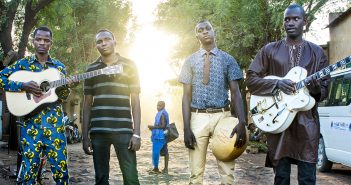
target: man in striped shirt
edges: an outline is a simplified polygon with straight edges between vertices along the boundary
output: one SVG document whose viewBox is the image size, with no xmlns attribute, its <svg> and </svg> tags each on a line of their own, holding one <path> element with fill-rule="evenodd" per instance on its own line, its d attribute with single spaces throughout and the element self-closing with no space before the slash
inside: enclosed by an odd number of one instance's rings
<svg viewBox="0 0 351 185">
<path fill-rule="evenodd" d="M 137 69 L 134 63 L 115 52 L 116 42 L 112 33 L 107 30 L 99 30 L 95 39 L 96 43 L 96 47 L 101 55 L 96 61 L 88 66 L 87 72 L 102 69 L 109 66 L 116 65 L 123 65 L 123 72 L 115 75 L 102 75 L 86 80 L 84 84 L 83 132 L 83 149 L 87 155 L 93 155 L 96 184 L 109 184 L 109 170 L 110 148 L 112 144 L 114 146 L 123 176 L 124 184 L 139 184 L 136 163 L 136 152 L 140 147 L 140 99 L 139 101 L 140 85 Z"/>
</svg>

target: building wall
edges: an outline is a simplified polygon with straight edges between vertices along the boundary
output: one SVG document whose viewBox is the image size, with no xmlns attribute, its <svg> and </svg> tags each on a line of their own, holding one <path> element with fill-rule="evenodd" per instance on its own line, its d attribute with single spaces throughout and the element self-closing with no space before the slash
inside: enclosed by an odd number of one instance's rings
<svg viewBox="0 0 351 185">
<path fill-rule="evenodd" d="M 82 102 L 81 96 L 74 91 L 71 91 L 71 93 L 67 100 L 63 103 L 63 111 L 66 111 L 68 115 L 68 116 L 72 121 L 74 118 L 74 116 L 72 115 L 76 114 L 77 120 L 74 122 L 78 125 L 80 133 L 81 133 L 81 113 L 81 100 Z"/>
<path fill-rule="evenodd" d="M 351 55 L 351 39 L 350 35 L 351 21 L 351 14 L 349 14 L 348 17 L 344 18 L 343 21 L 340 22 L 334 26 L 329 27 L 330 31 L 329 54 L 329 59 L 330 64 L 335 63 L 340 60 L 346 57 Z"/>
</svg>

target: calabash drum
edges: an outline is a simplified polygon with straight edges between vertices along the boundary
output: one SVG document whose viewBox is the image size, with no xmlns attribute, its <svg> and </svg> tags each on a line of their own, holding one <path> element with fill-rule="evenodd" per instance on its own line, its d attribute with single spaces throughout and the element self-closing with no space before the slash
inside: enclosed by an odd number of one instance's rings
<svg viewBox="0 0 351 185">
<path fill-rule="evenodd" d="M 233 129 L 238 123 L 239 122 L 237 118 L 233 117 L 228 117 L 223 119 L 222 119 L 217 125 L 214 131 L 211 142 L 210 147 L 215 157 L 219 160 L 225 162 L 233 160 L 240 156 L 245 150 L 247 146 L 249 138 L 249 134 L 247 128 L 246 131 L 246 136 L 247 136 L 245 145 L 243 147 L 239 148 L 234 147 L 234 144 L 236 140 L 237 136 L 236 134 L 231 138 L 230 139 L 230 135 Z"/>
</svg>

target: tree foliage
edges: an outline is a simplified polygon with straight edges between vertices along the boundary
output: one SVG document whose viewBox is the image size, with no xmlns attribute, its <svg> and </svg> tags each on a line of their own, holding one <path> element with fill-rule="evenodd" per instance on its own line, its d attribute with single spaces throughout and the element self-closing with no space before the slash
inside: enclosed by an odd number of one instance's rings
<svg viewBox="0 0 351 185">
<path fill-rule="evenodd" d="M 255 55 L 262 46 L 269 42 L 278 40 L 284 37 L 284 32 L 282 28 L 283 20 L 283 13 L 286 7 L 294 1 L 288 0 L 282 0 L 280 1 L 272 0 L 180 0 L 168 0 L 159 5 L 157 12 L 158 19 L 157 24 L 163 28 L 178 35 L 180 39 L 179 47 L 175 54 L 176 58 L 183 58 L 189 55 L 198 49 L 199 44 L 195 38 L 194 27 L 199 20 L 209 20 L 215 28 L 218 47 L 234 56 L 238 61 L 241 67 L 246 69 Z M 315 18 L 314 16 L 328 0 L 299 0 L 294 2 L 304 5 L 309 21 L 306 28 L 307 31 L 312 22 Z"/>
<path fill-rule="evenodd" d="M 131 11 L 131 7 L 129 1 L 117 0 L 94 0 L 96 1 L 86 0 L 62 0 L 54 3 L 47 10 L 42 12 L 43 16 L 51 15 L 45 19 L 41 20 L 40 25 L 47 25 L 54 29 L 54 45 L 52 51 L 60 60 L 64 62 L 71 73 L 76 73 L 84 71 L 87 65 L 95 61 L 98 55 L 98 53 L 95 47 L 95 35 L 99 29 L 107 29 L 113 32 L 119 45 L 124 44 L 127 31 L 127 27 L 128 21 L 132 18 Z M 62 5 L 64 1 L 66 2 L 66 5 Z"/>
<path fill-rule="evenodd" d="M 52 55 L 65 63 L 70 73 L 82 72 L 88 63 L 92 63 L 96 58 L 98 54 L 96 51 L 94 42 L 96 32 L 100 29 L 105 28 L 110 30 L 114 33 L 119 44 L 123 44 L 127 33 L 127 25 L 132 18 L 130 1 L 124 0 L 27 0 L 11 0 L 7 1 L 1 0 L 0 3 L 1 16 L 0 21 L 0 32 L 1 36 L 0 40 L 2 52 L 6 53 L 10 50 L 16 50 L 22 58 L 27 50 L 34 53 L 30 40 L 34 28 L 43 25 L 49 26 L 53 31 L 53 36 L 54 44 L 51 53 Z"/>
<path fill-rule="evenodd" d="M 0 25 L 0 33 L 1 37 L 0 38 L 1 50 L 5 53 L 13 49 L 14 41 L 12 37 L 12 29 L 15 21 L 16 22 L 22 21 L 21 27 L 19 27 L 20 31 L 15 29 L 15 32 L 20 33 L 22 34 L 18 37 L 20 38 L 17 46 L 19 55 L 20 57 L 24 56 L 26 46 L 27 46 L 29 34 L 32 29 L 37 23 L 39 18 L 37 15 L 37 13 L 44 9 L 55 0 L 11 0 L 7 1 L 1 0 L 0 3 L 0 10 L 1 14 Z"/>
</svg>

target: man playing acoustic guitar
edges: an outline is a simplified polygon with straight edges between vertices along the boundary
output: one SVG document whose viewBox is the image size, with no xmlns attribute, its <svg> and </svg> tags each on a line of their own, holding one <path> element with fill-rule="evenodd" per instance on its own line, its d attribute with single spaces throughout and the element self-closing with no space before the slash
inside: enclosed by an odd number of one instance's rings
<svg viewBox="0 0 351 185">
<path fill-rule="evenodd" d="M 68 97 L 70 90 L 66 87 L 56 88 L 56 92 L 59 98 L 55 103 L 48 104 L 45 108 L 24 117 L 23 127 L 21 129 L 20 142 L 22 154 L 22 169 L 20 174 L 19 174 L 21 182 L 18 184 L 34 184 L 37 176 L 40 159 L 39 155 L 43 152 L 46 156 L 51 165 L 51 170 L 56 184 L 69 184 L 69 179 L 67 165 L 67 152 L 64 126 L 62 120 L 63 116 L 62 105 L 61 106 L 62 101 Z M 33 45 L 35 50 L 35 54 L 24 58 L 17 61 L 0 72 L 1 89 L 11 92 L 18 92 L 25 91 L 32 94 L 39 99 L 43 94 L 42 90 L 35 81 L 23 82 L 9 80 L 9 76 L 18 71 L 23 70 L 34 72 L 39 72 L 51 68 L 55 68 L 62 73 L 62 77 L 66 75 L 65 65 L 57 60 L 50 57 L 49 52 L 52 45 L 52 31 L 47 27 L 42 26 L 36 29 L 33 34 Z M 68 85 L 75 81 L 70 79 Z"/>
<path fill-rule="evenodd" d="M 265 45 L 256 56 L 249 68 L 246 81 L 248 89 L 253 95 L 262 96 L 271 96 L 278 91 L 291 95 L 296 92 L 295 83 L 292 79 L 264 79 L 265 76 L 272 75 L 280 77 L 284 77 L 292 67 L 299 66 L 305 68 L 308 76 L 320 70 L 328 65 L 327 58 L 320 47 L 303 39 L 303 28 L 306 23 L 305 11 L 300 5 L 294 4 L 287 7 L 284 16 L 284 26 L 287 37 L 285 39 Z M 284 132 L 277 134 L 268 134 L 267 143 L 268 141 L 268 155 L 266 165 L 272 165 L 275 173 L 274 184 L 290 184 L 291 164 L 297 164 L 298 168 L 298 178 L 299 184 L 316 184 L 316 172 L 317 152 L 319 140 L 320 129 L 317 110 L 317 103 L 311 110 L 298 112 L 292 123 Z M 327 97 L 329 80 L 331 78 L 327 77 L 317 81 L 317 80 L 308 77 L 305 81 L 306 86 L 311 96 L 318 102 Z"/>
</svg>

